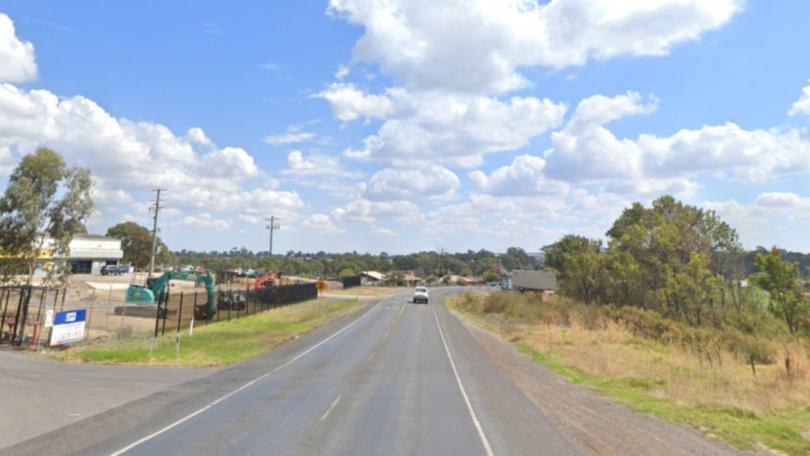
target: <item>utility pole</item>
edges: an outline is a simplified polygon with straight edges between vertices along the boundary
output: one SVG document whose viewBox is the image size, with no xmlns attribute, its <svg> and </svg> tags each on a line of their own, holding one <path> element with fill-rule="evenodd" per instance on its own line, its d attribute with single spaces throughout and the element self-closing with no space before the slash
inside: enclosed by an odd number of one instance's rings
<svg viewBox="0 0 810 456">
<path fill-rule="evenodd" d="M 269 222 L 267 228 L 269 231 L 269 255 L 270 261 L 272 261 L 273 245 L 273 236 L 275 230 L 280 229 L 279 218 L 274 216 L 272 216 L 269 218 L 264 219 Z"/>
<path fill-rule="evenodd" d="M 155 189 L 156 195 L 154 206 L 152 206 L 153 214 L 152 246 L 151 247 L 148 279 L 152 278 L 154 271 L 154 266 L 157 247 L 157 241 L 158 221 L 161 199 L 160 200 L 161 192 L 166 189 L 159 188 Z"/>
</svg>

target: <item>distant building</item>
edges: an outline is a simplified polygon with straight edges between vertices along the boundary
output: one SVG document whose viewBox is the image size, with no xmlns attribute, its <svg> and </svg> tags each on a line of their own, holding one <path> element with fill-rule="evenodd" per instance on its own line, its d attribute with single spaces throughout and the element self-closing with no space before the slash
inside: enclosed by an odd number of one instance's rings
<svg viewBox="0 0 810 456">
<path fill-rule="evenodd" d="M 375 271 L 363 271 L 359 274 L 362 285 L 373 285 L 379 283 L 385 279 L 385 274 Z"/>
<path fill-rule="evenodd" d="M 118 265 L 123 256 L 121 240 L 98 235 L 77 235 L 70 241 L 67 260 L 73 274 L 100 274 L 102 266 L 109 265 Z M 38 261 L 35 275 L 40 276 L 45 274 L 44 270 L 54 260 L 50 248 L 52 241 L 46 241 L 43 253 Z"/>
<path fill-rule="evenodd" d="M 77 235 L 71 241 L 69 247 L 68 261 L 74 274 L 100 274 L 102 267 L 106 265 L 118 265 L 123 256 L 123 251 L 121 247 L 121 240 L 98 235 Z"/>
</svg>

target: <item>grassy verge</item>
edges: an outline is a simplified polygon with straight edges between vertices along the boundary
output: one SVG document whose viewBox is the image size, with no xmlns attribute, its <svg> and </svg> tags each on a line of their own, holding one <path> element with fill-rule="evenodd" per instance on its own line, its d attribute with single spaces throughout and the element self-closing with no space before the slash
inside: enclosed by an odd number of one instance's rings
<svg viewBox="0 0 810 456">
<path fill-rule="evenodd" d="M 483 298 L 464 298 L 449 302 L 450 307 L 475 324 L 495 332 L 571 383 L 587 386 L 605 396 L 621 402 L 640 412 L 653 414 L 670 421 L 691 425 L 709 436 L 726 442 L 742 450 L 756 450 L 766 448 L 793 455 L 810 455 L 810 389 L 806 375 L 789 377 L 777 364 L 758 366 L 756 378 L 743 360 L 736 359 L 729 353 L 722 353 L 722 362 L 708 363 L 683 348 L 638 336 L 622 325 L 607 321 L 584 324 L 573 308 L 560 308 L 566 316 L 564 323 L 551 318 L 516 317 L 508 311 L 488 309 Z M 551 313 L 556 304 L 547 303 L 545 311 Z M 509 306 L 521 306 L 518 301 Z"/>
<path fill-rule="evenodd" d="M 175 334 L 167 334 L 156 339 L 136 339 L 108 340 L 93 344 L 49 353 L 51 357 L 70 362 L 152 365 L 193 366 L 227 366 L 247 359 L 269 350 L 297 336 L 308 332 L 335 319 L 348 314 L 363 305 L 355 300 L 322 300 L 320 306 L 317 300 L 267 311 L 263 313 L 227 322 L 219 322 L 195 328 L 193 336 L 189 337 L 187 331 L 180 333 L 180 351 L 176 353 Z"/>
</svg>

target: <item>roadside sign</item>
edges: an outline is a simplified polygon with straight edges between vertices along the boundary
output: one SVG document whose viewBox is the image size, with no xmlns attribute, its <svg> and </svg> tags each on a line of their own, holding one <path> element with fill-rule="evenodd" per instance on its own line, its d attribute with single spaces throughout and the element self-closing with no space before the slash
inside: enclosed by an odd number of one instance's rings
<svg viewBox="0 0 810 456">
<path fill-rule="evenodd" d="M 74 310 L 56 313 L 53 322 L 50 341 L 51 346 L 63 345 L 82 340 L 85 334 L 86 310 L 84 309 Z"/>
<path fill-rule="evenodd" d="M 327 288 L 327 284 L 325 281 L 321 280 L 317 282 L 316 286 L 319 292 L 322 292 L 326 290 Z"/>
<path fill-rule="evenodd" d="M 54 322 L 54 310 L 52 309 L 46 309 L 44 325 L 45 328 L 49 328 L 53 326 Z"/>
</svg>

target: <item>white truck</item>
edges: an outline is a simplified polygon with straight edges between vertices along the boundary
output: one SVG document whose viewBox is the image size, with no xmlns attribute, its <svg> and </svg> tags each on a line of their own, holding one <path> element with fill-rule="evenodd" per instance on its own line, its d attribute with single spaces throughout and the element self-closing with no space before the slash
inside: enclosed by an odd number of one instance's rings
<svg viewBox="0 0 810 456">
<path fill-rule="evenodd" d="M 555 292 L 557 288 L 556 274 L 553 272 L 545 271 L 513 270 L 511 274 L 511 287 L 521 292 L 526 292 L 545 293 L 550 294 Z"/>
</svg>

